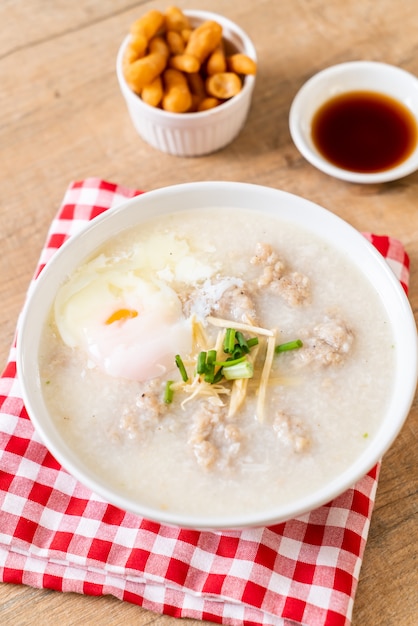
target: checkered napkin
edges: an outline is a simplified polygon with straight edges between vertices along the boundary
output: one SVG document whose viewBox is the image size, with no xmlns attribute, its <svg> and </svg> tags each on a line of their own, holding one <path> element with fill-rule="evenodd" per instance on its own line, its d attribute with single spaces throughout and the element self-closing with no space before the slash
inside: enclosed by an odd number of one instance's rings
<svg viewBox="0 0 418 626">
<path fill-rule="evenodd" d="M 341 626 L 350 624 L 355 593 L 377 486 L 379 464 L 351 489 L 325 506 L 291 521 L 269 527 L 223 532 L 204 532 L 165 526 L 127 513 L 104 501 L 75 480 L 56 462 L 35 433 L 24 407 L 16 371 L 14 343 L 0 385 L 0 581 L 91 595 L 110 594 L 153 611 L 177 617 L 189 617 L 235 626 L 275 625 L 286 626 L 291 624 Z M 52 224 L 35 276 L 65 240 L 84 226 L 93 217 L 139 193 L 95 178 L 70 184 L 58 215 Z M 409 261 L 400 242 L 388 237 L 365 235 L 383 254 L 406 290 L 409 276 Z"/>
</svg>

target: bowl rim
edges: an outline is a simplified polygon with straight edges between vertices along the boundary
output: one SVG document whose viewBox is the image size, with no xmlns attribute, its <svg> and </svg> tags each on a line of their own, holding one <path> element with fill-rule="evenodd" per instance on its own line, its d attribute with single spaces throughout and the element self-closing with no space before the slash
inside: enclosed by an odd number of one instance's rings
<svg viewBox="0 0 418 626">
<path fill-rule="evenodd" d="M 217 530 L 271 525 L 302 515 L 330 501 L 351 487 L 374 467 L 391 445 L 399 433 L 408 415 L 415 393 L 418 374 L 418 339 L 415 322 L 409 301 L 399 281 L 384 258 L 366 238 L 343 219 L 317 204 L 288 192 L 255 184 L 223 181 L 204 181 L 174 185 L 147 192 L 125 201 L 96 217 L 80 231 L 69 238 L 46 264 L 29 293 L 19 320 L 16 345 L 16 364 L 25 406 L 35 428 L 45 445 L 61 465 L 74 477 L 101 497 L 122 509 L 161 523 L 182 527 Z M 251 513 L 223 516 L 197 515 L 182 516 L 178 513 L 167 512 L 136 502 L 131 498 L 116 493 L 91 471 L 86 471 L 76 454 L 68 448 L 48 417 L 42 397 L 37 361 L 41 330 L 54 297 L 55 289 L 74 269 L 93 254 L 95 249 L 133 223 L 139 224 L 150 216 L 169 212 L 182 210 L 185 197 L 197 202 L 199 209 L 215 205 L 208 198 L 218 199 L 222 206 L 230 206 L 239 193 L 249 204 L 254 197 L 259 201 L 255 210 L 274 214 L 281 202 L 286 204 L 286 216 L 297 223 L 309 217 L 311 226 L 320 218 L 328 233 L 331 228 L 340 238 L 344 236 L 343 248 L 354 247 L 357 265 L 367 261 L 364 271 L 370 280 L 372 270 L 379 277 L 374 289 L 388 288 L 390 295 L 387 305 L 391 311 L 391 316 L 402 320 L 402 329 L 395 327 L 395 339 L 402 339 L 399 350 L 396 383 L 402 389 L 382 422 L 384 424 L 362 454 L 341 474 L 313 493 L 290 503 Z M 95 243 L 83 254 L 73 255 L 74 251 L 84 249 L 90 238 Z M 166 201 L 168 197 L 172 203 L 168 212 Z M 391 410 L 395 410 L 395 419 L 392 418 Z"/>
<path fill-rule="evenodd" d="M 364 60 L 354 60 L 326 67 L 313 75 L 302 85 L 295 95 L 290 107 L 288 120 L 290 133 L 293 141 L 302 156 L 316 168 L 329 175 L 348 182 L 368 184 L 388 182 L 400 179 L 418 170 L 418 141 L 414 150 L 402 163 L 383 171 L 366 173 L 347 170 L 334 165 L 321 155 L 310 140 L 310 126 L 312 115 L 308 115 L 307 110 L 311 99 L 320 86 L 324 87 L 323 95 L 314 109 L 314 113 L 322 103 L 336 95 L 351 91 L 356 91 L 355 87 L 345 88 L 343 83 L 344 77 L 361 72 L 376 76 L 383 73 L 406 81 L 410 86 L 409 94 L 415 92 L 418 99 L 418 78 L 403 68 L 385 62 Z M 375 88 L 371 87 L 364 90 L 385 94 L 400 102 L 409 109 L 416 121 L 418 130 L 418 103 L 415 111 L 411 108 L 409 100 L 402 94 L 396 94 L 392 88 Z M 334 81 L 334 88 L 330 89 L 331 81 Z"/>
<path fill-rule="evenodd" d="M 256 75 L 247 75 L 245 77 L 241 91 L 235 96 L 227 100 L 218 106 L 204 111 L 200 111 L 179 113 L 170 112 L 158 107 L 153 107 L 146 103 L 136 94 L 132 90 L 128 85 L 123 74 L 122 65 L 123 55 L 130 39 L 129 32 L 124 38 L 118 50 L 116 61 L 116 72 L 119 85 L 123 95 L 127 99 L 146 114 L 158 116 L 161 121 L 177 121 L 188 122 L 197 119 L 199 123 L 206 119 L 210 120 L 214 115 L 219 114 L 220 109 L 225 112 L 232 106 L 236 105 L 244 98 L 253 91 L 256 79 Z M 243 42 L 247 51 L 246 52 L 253 60 L 257 62 L 257 54 L 256 49 L 250 37 L 239 25 L 223 15 L 214 12 L 202 10 L 194 10 L 184 9 L 183 13 L 188 17 L 203 21 L 210 20 L 218 21 L 221 25 L 223 29 L 227 27 Z"/>
</svg>

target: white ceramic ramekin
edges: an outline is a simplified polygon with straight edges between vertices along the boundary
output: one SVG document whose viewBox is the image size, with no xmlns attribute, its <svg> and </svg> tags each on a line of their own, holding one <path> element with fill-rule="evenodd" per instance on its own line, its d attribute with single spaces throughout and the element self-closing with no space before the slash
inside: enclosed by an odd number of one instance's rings
<svg viewBox="0 0 418 626">
<path fill-rule="evenodd" d="M 130 38 L 127 35 L 120 48 L 117 57 L 116 69 L 119 85 L 134 126 L 140 136 L 153 147 L 170 154 L 185 157 L 198 156 L 214 152 L 226 146 L 236 138 L 245 123 L 250 107 L 256 76 L 246 76 L 240 93 L 217 107 L 203 112 L 183 113 L 172 113 L 147 105 L 129 88 L 123 75 L 122 66 L 123 55 Z M 207 20 L 214 20 L 222 26 L 224 38 L 239 52 L 244 53 L 256 61 L 256 52 L 253 43 L 241 28 L 223 16 L 205 11 L 184 11 L 194 27 Z"/>
</svg>

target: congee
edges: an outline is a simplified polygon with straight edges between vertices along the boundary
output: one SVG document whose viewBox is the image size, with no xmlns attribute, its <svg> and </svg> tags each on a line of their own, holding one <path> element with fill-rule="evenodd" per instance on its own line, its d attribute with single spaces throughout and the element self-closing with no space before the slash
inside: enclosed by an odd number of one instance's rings
<svg viewBox="0 0 418 626">
<path fill-rule="evenodd" d="M 63 438 L 90 470 L 123 495 L 160 510 L 198 515 L 236 514 L 267 509 L 301 497 L 329 481 L 353 462 L 373 437 L 390 394 L 394 367 L 393 340 L 384 308 L 377 293 L 345 254 L 310 232 L 269 214 L 228 208 L 171 213 L 155 218 L 115 237 L 82 264 L 59 289 L 44 332 L 41 351 L 41 376 L 44 399 Z"/>
</svg>

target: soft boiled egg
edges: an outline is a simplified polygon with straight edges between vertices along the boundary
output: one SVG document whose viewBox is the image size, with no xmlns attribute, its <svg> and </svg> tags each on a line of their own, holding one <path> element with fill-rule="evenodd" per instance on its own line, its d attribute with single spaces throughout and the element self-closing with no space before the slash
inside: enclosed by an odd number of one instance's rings
<svg viewBox="0 0 418 626">
<path fill-rule="evenodd" d="M 128 268 L 118 269 L 95 263 L 87 265 L 59 290 L 55 301 L 54 312 L 57 328 L 63 340 L 69 347 L 85 349 L 91 362 L 110 376 L 143 381 L 163 375 L 175 367 L 175 354 L 189 354 L 191 347 L 191 322 L 183 315 L 181 303 L 175 291 L 163 281 L 142 278 L 137 271 Z"/>
<path fill-rule="evenodd" d="M 55 321 L 62 339 L 69 347 L 82 349 L 87 353 L 91 367 L 95 365 L 110 376 L 142 381 L 161 376 L 175 368 L 175 354 L 188 355 L 192 347 L 191 320 L 185 317 L 181 302 L 175 289 L 185 285 L 192 287 L 209 279 L 216 271 L 217 265 L 208 265 L 200 250 L 192 250 L 188 241 L 167 230 L 153 235 L 122 250 L 108 250 L 100 253 L 81 266 L 58 291 L 54 306 Z"/>
</svg>

